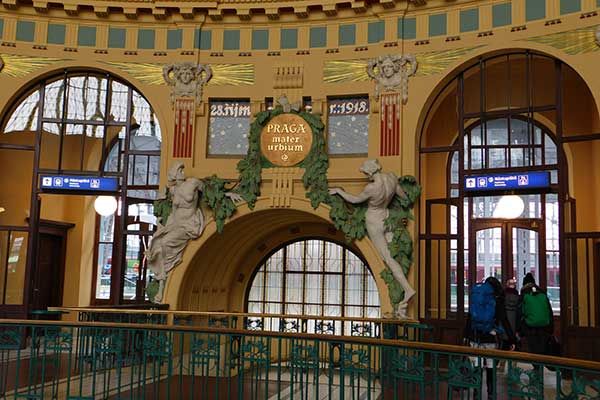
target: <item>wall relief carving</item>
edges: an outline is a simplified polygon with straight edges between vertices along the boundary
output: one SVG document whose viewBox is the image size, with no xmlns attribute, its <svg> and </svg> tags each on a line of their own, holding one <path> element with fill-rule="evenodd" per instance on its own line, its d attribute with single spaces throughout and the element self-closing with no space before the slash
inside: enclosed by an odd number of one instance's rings
<svg viewBox="0 0 600 400">
<path fill-rule="evenodd" d="M 189 97 L 195 99 L 197 105 L 201 103 L 203 87 L 212 77 L 212 70 L 209 65 L 192 63 L 193 62 L 184 62 L 165 65 L 163 68 L 163 76 L 164 80 L 171 88 L 171 101 L 173 104 L 178 97 Z"/>
<path fill-rule="evenodd" d="M 375 93 L 376 100 L 379 100 L 380 94 L 387 92 L 400 92 L 402 96 L 402 102 L 405 103 L 408 101 L 408 78 L 416 74 L 418 63 L 416 57 L 411 54 L 405 54 L 403 55 L 387 55 L 378 57 L 378 58 L 369 60 L 367 67 L 367 75 L 376 82 Z"/>
</svg>

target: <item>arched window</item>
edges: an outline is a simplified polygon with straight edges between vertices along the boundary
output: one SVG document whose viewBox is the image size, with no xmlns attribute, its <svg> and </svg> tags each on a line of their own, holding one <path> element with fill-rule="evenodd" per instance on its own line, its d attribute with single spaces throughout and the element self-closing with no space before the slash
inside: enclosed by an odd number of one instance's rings
<svg viewBox="0 0 600 400">
<path fill-rule="evenodd" d="M 567 166 L 564 153 L 558 145 L 563 134 L 562 83 L 570 73 L 568 67 L 550 57 L 530 52 L 517 52 L 479 58 L 445 85 L 435 98 L 427 114 L 421 137 L 421 178 L 430 183 L 421 198 L 426 217 L 421 223 L 424 275 L 424 317 L 434 320 L 455 320 L 459 326 L 469 309 L 469 288 L 486 277 L 495 276 L 504 282 L 515 278 L 519 290 L 525 274 L 531 273 L 542 287 L 546 288 L 554 311 L 560 312 L 560 229 L 559 217 L 564 207 L 567 190 Z M 474 192 L 467 190 L 467 178 L 508 174 L 525 177 L 529 173 L 540 174 L 549 173 L 550 183 L 548 187 Z M 438 173 L 446 168 L 446 180 Z"/>
<path fill-rule="evenodd" d="M 143 255 L 156 225 L 152 204 L 158 193 L 160 167 L 161 129 L 154 111 L 146 99 L 129 84 L 105 72 L 64 69 L 61 74 L 52 76 L 36 84 L 17 101 L 5 120 L 3 134 L 9 137 L 22 137 L 21 141 L 34 149 L 35 140 L 39 140 L 39 163 L 33 166 L 36 173 L 114 177 L 119 179 L 119 190 L 113 193 L 119 204 L 116 212 L 109 216 L 97 216 L 94 252 L 94 269 L 92 287 L 92 302 L 105 302 L 118 303 L 129 300 L 144 301 L 144 285 L 148 278 Z M 42 204 L 50 199 L 53 194 L 43 194 Z M 32 216 L 37 215 L 32 204 Z M 41 189 L 33 188 L 37 194 Z"/>
<path fill-rule="evenodd" d="M 521 168 L 546 168 L 550 173 L 550 182 L 554 185 L 558 183 L 558 168 L 557 147 L 551 132 L 535 121 L 528 123 L 524 119 L 504 117 L 490 120 L 485 123 L 477 122 L 467 129 L 463 143 L 464 170 L 474 171 L 478 170 L 509 171 Z M 519 194 L 516 207 L 523 206 L 519 215 L 511 215 L 511 219 L 543 219 L 546 257 L 547 285 L 553 309 L 558 313 L 560 303 L 559 294 L 559 212 L 558 197 L 556 193 Z M 514 227 L 511 235 L 514 260 L 510 276 L 516 278 L 518 289 L 524 275 L 529 271 L 535 276 L 536 281 L 540 281 L 539 233 L 533 230 Z M 475 244 L 478 251 L 476 262 L 476 281 L 492 275 L 502 279 L 502 249 L 504 232 L 498 227 L 476 230 Z M 463 197 L 465 243 L 468 243 L 469 220 L 502 219 L 506 207 L 515 209 L 514 205 L 507 202 L 507 197 L 502 195 L 490 195 L 486 196 Z M 459 197 L 459 153 L 454 151 L 449 166 L 449 195 L 453 198 Z M 457 232 L 458 216 L 458 207 L 451 206 L 451 232 Z M 455 265 L 458 254 L 454 247 L 451 251 L 452 275 L 456 275 Z M 455 309 L 458 301 L 454 295 L 451 299 L 451 308 Z M 465 304 L 468 304 L 468 291 L 465 287 Z M 514 202 L 517 195 L 513 195 L 510 199 Z"/>
<path fill-rule="evenodd" d="M 327 316 L 365 318 L 380 318 L 380 308 L 379 295 L 375 281 L 369 268 L 363 260 L 348 248 L 333 242 L 317 239 L 307 239 L 293 242 L 280 247 L 258 266 L 249 287 L 247 299 L 247 311 L 251 313 Z M 279 330 L 278 326 L 266 326 L 265 329 Z"/>
</svg>

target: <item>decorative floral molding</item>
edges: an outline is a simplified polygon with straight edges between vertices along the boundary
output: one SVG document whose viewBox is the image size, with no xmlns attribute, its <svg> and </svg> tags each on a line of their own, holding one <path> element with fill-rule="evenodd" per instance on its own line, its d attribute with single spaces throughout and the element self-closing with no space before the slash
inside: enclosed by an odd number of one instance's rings
<svg viewBox="0 0 600 400">
<path fill-rule="evenodd" d="M 418 64 L 418 68 L 413 76 L 426 76 L 438 74 L 443 72 L 449 67 L 464 58 L 470 52 L 483 46 L 477 46 L 473 47 L 420 53 L 414 55 Z M 324 67 L 323 75 L 325 83 L 337 83 L 367 81 L 370 79 L 367 70 L 369 63 L 369 59 L 357 59 L 353 60 L 346 60 L 326 61 Z"/>
<path fill-rule="evenodd" d="M 597 25 L 569 31 L 565 31 L 552 34 L 534 37 L 527 39 L 527 41 L 551 46 L 552 47 L 563 51 L 569 55 L 577 55 L 599 50 L 600 34 L 600 25 Z"/>
<path fill-rule="evenodd" d="M 43 57 L 37 57 L 7 54 L 0 54 L 1 59 L 3 66 L 0 66 L 0 72 L 15 78 L 23 77 L 38 69 L 54 64 L 62 62 L 69 61 L 68 59 L 63 59 Z"/>
<path fill-rule="evenodd" d="M 209 86 L 216 86 L 227 85 L 234 86 L 253 85 L 255 80 L 255 69 L 254 64 L 245 63 L 243 64 L 209 64 L 212 71 L 212 79 L 206 84 Z M 165 84 L 163 77 L 163 68 L 164 64 L 152 63 L 122 62 L 106 62 L 104 63 L 118 69 L 128 74 L 142 82 L 149 85 L 160 85 Z"/>
</svg>

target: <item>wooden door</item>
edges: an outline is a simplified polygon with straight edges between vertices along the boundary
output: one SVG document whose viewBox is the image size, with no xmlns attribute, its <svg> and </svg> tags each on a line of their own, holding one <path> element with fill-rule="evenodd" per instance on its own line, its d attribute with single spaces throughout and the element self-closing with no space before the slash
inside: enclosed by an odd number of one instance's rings
<svg viewBox="0 0 600 400">
<path fill-rule="evenodd" d="M 46 310 L 47 307 L 58 306 L 62 306 L 62 297 L 64 270 L 64 257 L 66 236 L 58 235 L 47 233 L 40 233 L 38 243 L 37 263 L 33 272 L 31 285 L 32 289 L 32 295 L 30 305 L 30 310 Z"/>
</svg>

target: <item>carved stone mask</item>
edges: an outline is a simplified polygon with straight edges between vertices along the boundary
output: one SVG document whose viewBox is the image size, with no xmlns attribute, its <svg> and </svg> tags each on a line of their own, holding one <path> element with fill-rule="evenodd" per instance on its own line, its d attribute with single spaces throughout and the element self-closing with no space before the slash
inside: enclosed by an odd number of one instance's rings
<svg viewBox="0 0 600 400">
<path fill-rule="evenodd" d="M 189 68 L 184 67 L 179 70 L 179 78 L 182 83 L 187 84 L 191 83 L 194 79 L 194 75 L 191 69 Z"/>
<path fill-rule="evenodd" d="M 380 68 L 382 73 L 386 78 L 390 78 L 394 75 L 395 71 L 395 67 L 392 61 L 388 60 L 387 60 L 382 63 Z"/>
</svg>

